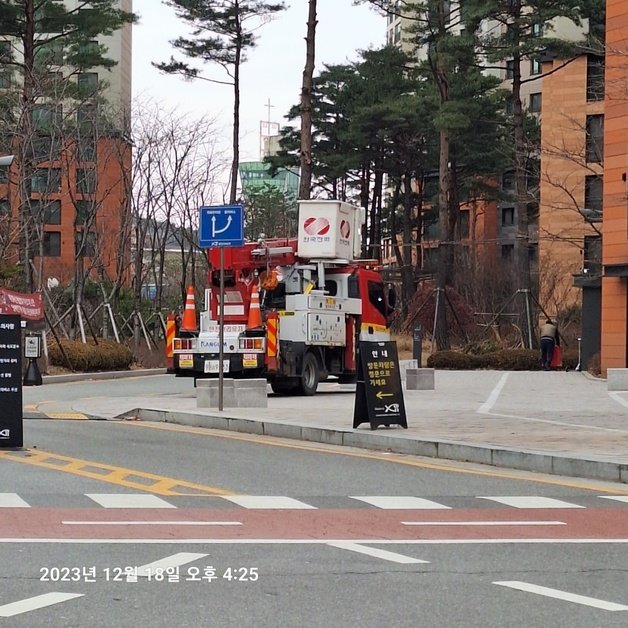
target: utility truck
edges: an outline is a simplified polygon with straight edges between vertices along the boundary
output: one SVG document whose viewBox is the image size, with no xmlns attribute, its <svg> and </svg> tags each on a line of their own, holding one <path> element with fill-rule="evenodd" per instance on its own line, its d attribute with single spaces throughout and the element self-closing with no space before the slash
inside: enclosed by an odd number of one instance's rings
<svg viewBox="0 0 628 628">
<path fill-rule="evenodd" d="M 357 377 L 358 342 L 389 340 L 387 321 L 389 312 L 388 295 L 374 260 L 360 260 L 363 211 L 343 201 L 298 201 L 298 237 L 294 239 L 264 239 L 224 249 L 224 303 L 220 303 L 220 250 L 216 246 L 208 250 L 210 266 L 204 309 L 201 313 L 198 331 L 178 332 L 173 344 L 175 374 L 179 376 L 219 377 L 220 308 L 223 307 L 223 372 L 226 377 L 266 377 L 275 393 L 314 395 L 319 382 L 332 376 L 342 383 L 353 383 Z"/>
</svg>

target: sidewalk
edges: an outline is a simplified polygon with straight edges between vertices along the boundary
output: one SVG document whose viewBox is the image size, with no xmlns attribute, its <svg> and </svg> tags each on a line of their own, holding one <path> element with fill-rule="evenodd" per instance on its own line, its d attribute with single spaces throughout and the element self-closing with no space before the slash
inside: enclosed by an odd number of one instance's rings
<svg viewBox="0 0 628 628">
<path fill-rule="evenodd" d="M 289 438 L 479 463 L 526 470 L 628 483 L 628 393 L 609 393 L 605 382 L 577 372 L 436 371 L 434 391 L 404 391 L 408 430 L 393 426 L 372 431 L 368 422 L 353 430 L 354 387 L 323 383 L 315 397 L 282 397 L 270 395 L 267 409 L 198 409 L 194 392 L 184 385 L 176 395 L 129 398 L 86 399 L 72 403 L 72 410 L 97 418 L 137 417 L 143 420 L 161 421 Z"/>
</svg>

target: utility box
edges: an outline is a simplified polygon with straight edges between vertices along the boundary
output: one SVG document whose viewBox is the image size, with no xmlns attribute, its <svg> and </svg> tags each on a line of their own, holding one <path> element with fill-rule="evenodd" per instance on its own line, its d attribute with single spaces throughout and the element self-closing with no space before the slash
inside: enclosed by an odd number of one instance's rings
<svg viewBox="0 0 628 628">
<path fill-rule="evenodd" d="M 352 261 L 360 256 L 361 248 L 361 228 L 364 221 L 363 211 L 359 208 L 347 203 L 339 201 L 311 200 L 313 201 L 298 201 L 299 220 L 297 253 L 299 257 L 310 259 L 340 259 Z"/>
</svg>

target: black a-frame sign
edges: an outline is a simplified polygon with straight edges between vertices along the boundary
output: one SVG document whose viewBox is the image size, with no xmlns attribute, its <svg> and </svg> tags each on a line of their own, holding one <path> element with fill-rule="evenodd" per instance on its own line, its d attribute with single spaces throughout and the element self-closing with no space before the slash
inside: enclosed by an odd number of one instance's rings
<svg viewBox="0 0 628 628">
<path fill-rule="evenodd" d="M 360 341 L 359 346 L 358 376 L 354 409 L 353 428 L 357 428 L 360 424 L 368 422 L 373 430 L 381 425 L 388 426 L 395 424 L 407 429 L 407 422 L 398 360 L 396 343 L 391 341 L 380 342 Z"/>
</svg>

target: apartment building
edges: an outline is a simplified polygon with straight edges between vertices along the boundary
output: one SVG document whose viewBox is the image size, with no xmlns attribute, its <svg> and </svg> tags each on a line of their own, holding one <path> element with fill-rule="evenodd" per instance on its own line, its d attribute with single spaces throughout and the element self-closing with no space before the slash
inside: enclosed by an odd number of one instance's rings
<svg viewBox="0 0 628 628">
<path fill-rule="evenodd" d="M 607 0 L 606 11 L 606 65 L 604 110 L 603 221 L 602 265 L 601 366 L 603 372 L 612 367 L 628 368 L 628 111 L 628 6 L 625 0 Z"/>
<path fill-rule="evenodd" d="M 63 48 L 51 42 L 39 50 L 44 65 L 42 84 L 32 114 L 32 135 L 25 148 L 33 169 L 25 183 L 19 181 L 18 163 L 0 174 L 0 212 L 4 217 L 1 225 L 7 249 L 2 251 L 4 264 L 28 265 L 34 272 L 32 289 L 45 285 L 53 277 L 65 286 L 76 276 L 78 266 L 95 278 L 112 278 L 129 275 L 128 247 L 122 246 L 128 237 L 131 148 L 125 130 L 130 118 L 132 26 L 128 23 L 120 30 L 84 44 L 87 53 L 90 45 L 102 44 L 107 48 L 106 57 L 116 62 L 111 68 L 97 67 L 82 70 L 66 66 Z M 19 60 L 22 53 L 19 41 L 0 31 L 0 97 L 10 92 L 19 93 L 21 79 L 11 66 L 1 64 L 3 54 Z M 7 153 L 15 141 L 11 126 L 16 114 L 5 107 L 0 113 Z M 80 98 L 67 96 L 68 80 L 81 92 Z M 66 0 L 65 5 L 70 10 L 82 8 L 84 3 L 77 0 Z M 132 0 L 118 0 L 119 8 L 132 12 Z M 28 192 L 20 212 L 20 185 Z"/>
</svg>

